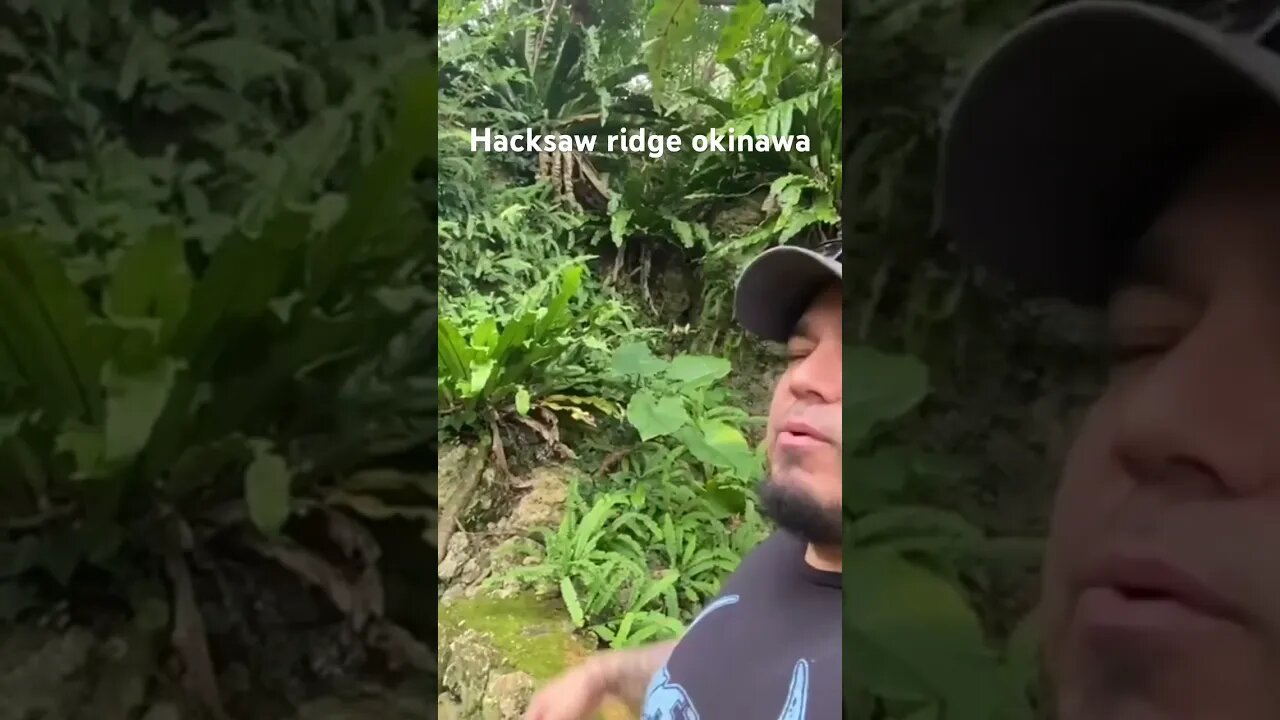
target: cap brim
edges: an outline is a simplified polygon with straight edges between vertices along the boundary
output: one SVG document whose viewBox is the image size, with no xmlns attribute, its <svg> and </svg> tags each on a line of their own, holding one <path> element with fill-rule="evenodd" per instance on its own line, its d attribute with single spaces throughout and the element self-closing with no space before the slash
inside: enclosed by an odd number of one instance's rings
<svg viewBox="0 0 1280 720">
<path fill-rule="evenodd" d="M 798 321 L 814 298 L 828 285 L 842 283 L 842 264 L 808 249 L 797 247 L 777 247 L 763 253 L 748 265 L 739 279 L 735 294 L 735 317 L 744 329 L 766 340 L 784 342 L 788 340 Z"/>
<path fill-rule="evenodd" d="M 956 242 L 960 250 L 1028 290 L 1091 304 L 1105 301 L 1135 241 L 1210 144 L 1248 111 L 1280 104 L 1280 61 L 1274 53 L 1173 12 L 1134 3 L 1078 2 L 1043 14 L 1006 39 L 980 67 L 963 90 L 948 124 L 940 171 L 939 230 Z"/>
</svg>

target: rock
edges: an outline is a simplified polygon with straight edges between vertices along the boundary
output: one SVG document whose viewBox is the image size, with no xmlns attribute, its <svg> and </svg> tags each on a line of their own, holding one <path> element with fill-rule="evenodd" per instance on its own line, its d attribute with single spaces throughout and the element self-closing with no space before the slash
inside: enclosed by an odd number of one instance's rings
<svg viewBox="0 0 1280 720">
<path fill-rule="evenodd" d="M 694 302 L 691 292 L 699 292 L 697 271 L 680 254 L 673 254 L 667 258 L 657 280 L 657 286 L 653 293 L 658 303 L 658 314 L 669 326 L 687 321 L 687 315 Z"/>
<path fill-rule="evenodd" d="M 576 635 L 565 611 L 555 603 L 525 596 L 503 599 L 482 596 L 452 600 L 441 605 L 439 625 L 441 681 L 445 690 L 458 700 L 460 720 L 518 719 L 525 710 L 534 689 L 584 659 L 592 648 Z"/>
<path fill-rule="evenodd" d="M 0 627 L 0 711 L 0 720 L 25 720 L 29 718 L 46 718 L 58 720 L 72 717 L 79 698 L 89 692 L 87 669 L 92 663 L 96 640 L 88 631 L 75 626 L 61 632 L 37 627 Z"/>
<path fill-rule="evenodd" d="M 479 448 L 455 445 L 441 447 L 438 454 L 438 501 L 440 507 L 448 507 L 456 502 L 459 491 L 474 483 L 484 470 L 485 462 L 485 453 Z"/>
<path fill-rule="evenodd" d="M 440 649 L 442 670 L 441 681 L 460 701 L 460 713 L 463 718 L 478 717 L 490 675 L 496 667 L 500 667 L 500 658 L 490 636 L 475 630 L 463 629 L 459 634 L 446 641 L 442 640 Z"/>
<path fill-rule="evenodd" d="M 467 560 L 460 570 L 458 578 L 460 584 L 467 586 L 471 586 L 484 577 L 487 563 L 476 557 L 472 557 Z"/>
<path fill-rule="evenodd" d="M 438 605 L 442 605 L 452 603 L 467 597 L 467 588 L 459 585 L 453 585 L 443 590 L 439 597 Z"/>
<path fill-rule="evenodd" d="M 735 205 L 722 209 L 711 219 L 710 226 L 713 235 L 728 237 L 747 234 L 756 228 L 768 218 L 762 206 L 768 194 L 764 192 L 757 192 L 750 196 L 739 200 Z"/>
<path fill-rule="evenodd" d="M 442 694 L 438 696 L 437 715 L 438 720 L 462 720 L 461 712 L 460 708 L 454 699 L 447 694 Z"/>
<path fill-rule="evenodd" d="M 472 545 L 469 535 L 464 532 L 458 532 L 451 537 L 447 548 L 444 560 L 438 565 L 438 575 L 441 580 L 449 581 L 457 577 L 464 562 L 469 559 L 468 554 Z"/>
<path fill-rule="evenodd" d="M 481 715 L 484 720 L 520 720 L 534 693 L 535 684 L 531 676 L 524 672 L 514 672 L 491 675 L 482 705 Z"/>
<path fill-rule="evenodd" d="M 568 497 L 569 479 L 574 470 L 566 466 L 550 465 L 534 469 L 525 481 L 530 487 L 529 491 L 521 497 L 504 526 L 504 530 L 526 536 L 534 529 L 540 527 L 556 527 L 560 523 Z"/>
<path fill-rule="evenodd" d="M 487 456 L 479 449 L 459 446 L 441 448 L 438 457 L 439 476 L 438 489 L 438 535 L 437 539 L 438 565 L 442 563 L 452 537 L 471 504 L 476 491 L 486 476 L 485 461 Z"/>
</svg>

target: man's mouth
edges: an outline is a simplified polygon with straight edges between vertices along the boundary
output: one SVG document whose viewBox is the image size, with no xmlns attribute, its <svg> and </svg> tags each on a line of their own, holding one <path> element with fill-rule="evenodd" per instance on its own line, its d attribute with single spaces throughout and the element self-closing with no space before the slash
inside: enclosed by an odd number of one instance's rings
<svg viewBox="0 0 1280 720">
<path fill-rule="evenodd" d="M 1153 557 L 1127 556 L 1113 556 L 1097 566 L 1088 577 L 1079 599 L 1081 619 L 1087 626 L 1106 629 L 1158 631 L 1168 631 L 1192 624 L 1208 622 L 1241 622 L 1240 613 L 1226 597 L 1190 571 L 1174 563 Z"/>
<path fill-rule="evenodd" d="M 830 443 L 829 438 L 814 426 L 800 421 L 789 421 L 780 428 L 776 440 L 778 445 L 797 447 Z"/>
</svg>

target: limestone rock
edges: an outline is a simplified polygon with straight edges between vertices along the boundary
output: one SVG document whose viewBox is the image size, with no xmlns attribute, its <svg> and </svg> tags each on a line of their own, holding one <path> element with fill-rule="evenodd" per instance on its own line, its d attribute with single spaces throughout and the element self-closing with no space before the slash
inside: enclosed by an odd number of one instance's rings
<svg viewBox="0 0 1280 720">
<path fill-rule="evenodd" d="M 568 497 L 569 477 L 573 470 L 565 466 L 550 465 L 534 469 L 524 481 L 531 489 L 521 497 L 504 526 L 504 530 L 514 533 L 526 534 L 538 527 L 555 527 L 560 523 Z"/>
<path fill-rule="evenodd" d="M 479 448 L 455 445 L 441 447 L 438 454 L 438 501 L 440 507 L 447 507 L 456 503 L 458 491 L 474 483 L 483 471 L 485 463 L 485 453 Z"/>
<path fill-rule="evenodd" d="M 517 671 L 492 675 L 489 681 L 485 698 L 482 702 L 481 716 L 483 720 L 520 720 L 534 694 L 535 684 L 531 676 L 524 672 Z"/>
<path fill-rule="evenodd" d="M 526 709 L 534 689 L 584 659 L 592 648 L 575 634 L 566 612 L 555 603 L 525 596 L 505 599 L 482 596 L 452 600 L 440 606 L 440 662 L 443 688 L 458 701 L 458 717 L 462 720 L 517 720 Z"/>
<path fill-rule="evenodd" d="M 457 532 L 450 539 L 444 559 L 438 566 L 438 575 L 441 580 L 450 581 L 457 577 L 462 566 L 469 558 L 472 543 L 468 534 L 464 532 Z"/>
</svg>

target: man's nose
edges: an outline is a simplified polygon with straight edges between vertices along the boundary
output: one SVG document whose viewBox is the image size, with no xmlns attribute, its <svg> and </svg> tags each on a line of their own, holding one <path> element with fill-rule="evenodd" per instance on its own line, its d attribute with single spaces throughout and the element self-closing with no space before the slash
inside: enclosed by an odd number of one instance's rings
<svg viewBox="0 0 1280 720">
<path fill-rule="evenodd" d="M 1246 315 L 1224 308 L 1207 312 L 1187 335 L 1147 367 L 1133 370 L 1136 374 L 1121 391 L 1115 451 L 1135 481 L 1177 483 L 1188 492 L 1245 495 L 1263 491 L 1280 480 L 1280 350 L 1280 323 L 1249 323 Z"/>
<path fill-rule="evenodd" d="M 842 346 L 838 340 L 824 340 L 807 356 L 799 361 L 792 374 L 791 383 L 791 392 L 801 398 L 807 397 L 816 398 L 825 403 L 834 403 L 840 401 L 842 396 Z"/>
</svg>

